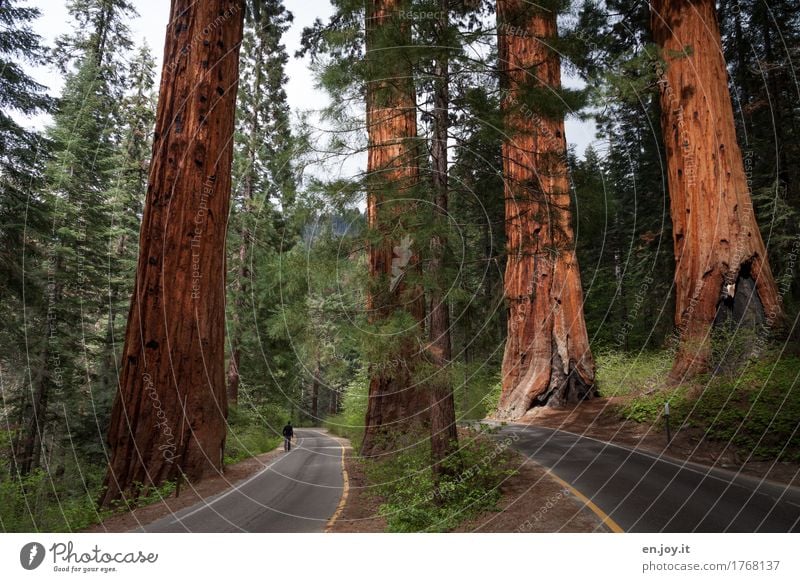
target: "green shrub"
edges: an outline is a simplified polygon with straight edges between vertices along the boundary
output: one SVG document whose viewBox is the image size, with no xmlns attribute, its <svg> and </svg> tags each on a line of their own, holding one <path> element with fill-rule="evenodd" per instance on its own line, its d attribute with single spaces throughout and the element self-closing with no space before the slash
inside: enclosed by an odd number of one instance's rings
<svg viewBox="0 0 800 582">
<path fill-rule="evenodd" d="M 437 489 L 435 485 L 431 465 L 429 441 L 424 437 L 419 439 L 416 446 L 410 447 L 384 461 L 365 461 L 368 480 L 385 500 L 379 511 L 385 517 L 390 532 L 419 532 L 448 531 L 483 510 L 494 508 L 500 497 L 500 484 L 513 472 L 507 450 L 507 444 L 499 443 L 471 432 L 469 437 L 461 437 L 459 454 L 453 457 L 446 466 L 451 476 L 443 478 Z"/>
<path fill-rule="evenodd" d="M 98 522 L 111 512 L 98 510 L 96 501 L 99 497 L 103 469 L 98 467 L 90 468 L 83 467 L 83 474 L 86 480 L 79 486 L 68 478 L 51 478 L 44 470 L 38 469 L 21 478 L 6 475 L 0 482 L 0 528 L 7 532 L 71 532 L 78 531 Z"/>
<path fill-rule="evenodd" d="M 263 405 L 256 407 L 230 407 L 228 418 L 228 432 L 225 448 L 225 464 L 232 464 L 274 449 L 282 442 L 281 431 L 288 417 L 287 410 L 271 405 Z"/>
<path fill-rule="evenodd" d="M 499 402 L 501 383 L 499 370 L 496 366 L 484 364 L 453 364 L 453 376 L 456 380 L 454 388 L 454 394 L 458 420 L 480 420 L 494 413 Z"/>
<path fill-rule="evenodd" d="M 607 351 L 595 353 L 596 368 L 596 381 L 602 396 L 619 396 L 652 390 L 664 384 L 672 364 L 672 355 L 667 351 L 632 353 Z"/>
<path fill-rule="evenodd" d="M 330 416 L 325 420 L 324 425 L 331 433 L 350 440 L 354 450 L 358 450 L 363 439 L 365 415 L 367 406 L 369 381 L 365 372 L 361 370 L 354 378 L 345 389 L 342 401 L 340 414 Z"/>
<path fill-rule="evenodd" d="M 715 373 L 699 377 L 690 385 L 670 387 L 654 382 L 668 371 L 669 353 L 649 355 L 638 363 L 631 363 L 631 356 L 623 354 L 603 354 L 598 357 L 598 375 L 604 384 L 614 382 L 619 387 L 615 393 L 625 395 L 624 403 L 619 406 L 618 412 L 625 419 L 662 425 L 665 401 L 670 403 L 673 426 L 700 429 L 708 440 L 733 444 L 744 456 L 759 460 L 800 461 L 800 388 L 797 383 L 800 372 L 800 357 L 767 352 L 761 359 L 753 358 L 751 341 L 731 341 L 725 349 L 720 343 L 726 336 L 721 332 L 716 338 L 717 351 L 712 351 L 712 358 L 721 363 L 729 356 L 740 363 L 737 368 L 715 366 Z"/>
<path fill-rule="evenodd" d="M 800 388 L 797 383 L 800 372 L 800 357 L 770 354 L 762 359 L 748 362 L 735 377 L 722 375 L 711 378 L 695 398 L 682 400 L 674 409 L 675 418 L 686 426 L 702 429 L 707 439 L 734 444 L 745 455 L 762 460 L 800 461 Z"/>
</svg>

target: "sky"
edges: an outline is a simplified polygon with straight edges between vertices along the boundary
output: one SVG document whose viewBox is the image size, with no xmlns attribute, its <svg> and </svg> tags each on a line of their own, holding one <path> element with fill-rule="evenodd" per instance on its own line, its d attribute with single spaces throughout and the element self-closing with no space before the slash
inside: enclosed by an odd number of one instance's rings
<svg viewBox="0 0 800 582">
<path fill-rule="evenodd" d="M 284 0 L 285 7 L 294 14 L 294 22 L 283 38 L 290 58 L 287 67 L 288 84 L 286 90 L 290 106 L 295 113 L 321 109 L 328 101 L 327 93 L 317 88 L 307 59 L 298 59 L 293 56 L 299 47 L 302 30 L 313 23 L 317 17 L 326 21 L 333 11 L 328 0 Z M 134 42 L 138 44 L 145 42 L 149 45 L 157 62 L 157 70 L 160 71 L 164 44 L 164 37 L 169 14 L 169 0 L 131 0 L 139 14 L 138 18 L 129 24 Z M 43 37 L 46 44 L 51 45 L 57 36 L 70 30 L 70 20 L 64 0 L 29 0 L 29 5 L 38 7 L 43 15 L 33 23 L 34 30 Z M 568 142 L 575 145 L 578 153 L 582 154 L 588 144 L 596 140 L 594 123 L 567 118 L 565 130 Z M 63 77 L 53 68 L 38 67 L 32 71 L 36 79 L 49 87 L 54 95 L 59 94 L 63 84 Z M 30 125 L 41 125 L 47 122 L 46 116 L 30 120 Z M 565 85 L 575 86 L 566 75 Z"/>
</svg>

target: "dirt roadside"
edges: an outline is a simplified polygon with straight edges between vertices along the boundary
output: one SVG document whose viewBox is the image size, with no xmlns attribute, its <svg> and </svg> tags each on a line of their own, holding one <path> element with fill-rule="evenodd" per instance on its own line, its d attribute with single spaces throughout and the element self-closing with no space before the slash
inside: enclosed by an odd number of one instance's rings
<svg viewBox="0 0 800 582">
<path fill-rule="evenodd" d="M 599 518 L 568 490 L 551 478 L 542 468 L 523 456 L 513 453 L 517 472 L 501 484 L 501 498 L 495 511 L 486 511 L 463 523 L 454 531 L 461 532 L 506 533 L 560 532 L 602 532 L 609 531 Z M 344 459 L 350 485 L 347 500 L 342 512 L 328 530 L 335 533 L 377 533 L 386 531 L 387 523 L 378 513 L 382 499 L 371 491 L 364 472 L 363 464 L 351 454 Z"/>
<path fill-rule="evenodd" d="M 748 460 L 746 455 L 732 446 L 704 439 L 703 431 L 696 429 L 673 430 L 671 443 L 667 447 L 665 430 L 643 423 L 638 423 L 620 418 L 616 410 L 623 400 L 611 397 L 595 399 L 581 403 L 572 408 L 559 410 L 542 407 L 533 409 L 515 424 L 547 427 L 567 431 L 658 455 L 663 455 L 681 461 L 688 461 L 732 471 L 739 471 L 746 475 L 796 486 L 800 486 L 800 465 L 793 463 Z"/>
</svg>

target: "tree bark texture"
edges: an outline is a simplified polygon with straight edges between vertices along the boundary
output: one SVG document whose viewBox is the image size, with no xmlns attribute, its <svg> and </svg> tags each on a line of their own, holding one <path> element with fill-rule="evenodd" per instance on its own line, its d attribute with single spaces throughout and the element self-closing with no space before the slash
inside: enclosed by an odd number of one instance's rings
<svg viewBox="0 0 800 582">
<path fill-rule="evenodd" d="M 731 99 L 714 2 L 710 0 L 652 0 L 651 19 L 654 38 L 661 48 L 666 68 L 658 67 L 662 127 L 665 144 L 674 241 L 676 301 L 675 321 L 678 350 L 670 378 L 676 382 L 707 370 L 710 356 L 710 334 L 713 324 L 731 318 L 749 328 L 775 327 L 782 319 L 782 308 L 754 212 L 742 156 L 736 137 Z"/>
<path fill-rule="evenodd" d="M 404 312 L 410 314 L 419 329 L 402 332 L 391 342 L 392 354 L 387 363 L 371 364 L 369 392 L 362 455 L 373 456 L 391 452 L 398 438 L 426 425 L 429 395 L 414 379 L 415 364 L 420 355 L 418 332 L 422 329 L 425 312 L 424 292 L 409 274 L 419 266 L 411 237 L 401 234 L 408 231 L 407 222 L 414 214 L 414 190 L 419 182 L 419 145 L 417 141 L 416 100 L 410 61 L 403 53 L 411 43 L 410 21 L 402 16 L 409 7 L 407 0 L 366 0 L 367 62 L 368 72 L 367 86 L 368 172 L 367 217 L 370 232 L 368 246 L 370 284 L 367 296 L 367 308 L 371 323 L 379 323 Z"/>
<path fill-rule="evenodd" d="M 231 184 L 232 143 L 238 76 L 238 55 L 242 37 L 244 3 L 239 0 L 173 0 L 167 31 L 151 167 L 140 239 L 140 252 L 126 333 L 118 394 L 113 407 L 109 435 L 110 462 L 105 480 L 104 505 L 181 476 L 193 481 L 221 472 L 226 431 L 225 336 L 225 240 Z"/>
<path fill-rule="evenodd" d="M 508 311 L 508 331 L 502 368 L 502 390 L 498 413 L 500 418 L 519 418 L 535 405 L 562 406 L 594 396 L 594 366 L 584 319 L 582 290 L 571 221 L 569 183 L 563 115 L 546 116 L 536 112 L 537 104 L 525 102 L 531 87 L 560 89 L 560 58 L 546 43 L 557 36 L 556 15 L 524 0 L 499 0 L 498 5 L 498 41 L 506 137 L 503 147 L 507 248 L 508 256 L 504 282 Z"/>
</svg>

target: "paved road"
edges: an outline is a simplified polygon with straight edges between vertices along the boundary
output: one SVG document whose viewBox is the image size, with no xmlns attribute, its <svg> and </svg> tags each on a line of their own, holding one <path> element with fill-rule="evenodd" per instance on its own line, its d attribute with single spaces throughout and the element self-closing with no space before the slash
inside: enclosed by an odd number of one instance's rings
<svg viewBox="0 0 800 582">
<path fill-rule="evenodd" d="M 295 429 L 295 445 L 290 453 L 284 453 L 253 477 L 214 497 L 136 530 L 150 532 L 321 532 L 337 508 L 343 489 L 342 462 L 342 448 L 338 441 L 318 429 Z"/>
<path fill-rule="evenodd" d="M 586 437 L 552 429 L 510 424 L 500 429 L 499 436 L 503 438 L 517 434 L 518 438 L 512 446 L 547 468 L 587 497 L 626 531 L 640 532 L 800 532 L 800 489 L 772 483 L 762 483 L 756 478 L 736 475 L 732 472 L 714 469 L 638 452 Z"/>
</svg>

